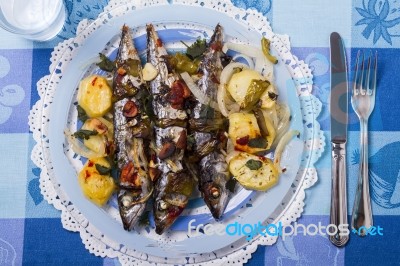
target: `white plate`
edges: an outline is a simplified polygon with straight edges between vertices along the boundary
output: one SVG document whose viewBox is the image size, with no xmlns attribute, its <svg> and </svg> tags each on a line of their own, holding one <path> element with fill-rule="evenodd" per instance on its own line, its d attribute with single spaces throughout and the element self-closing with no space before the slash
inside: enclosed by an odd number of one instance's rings
<svg viewBox="0 0 400 266">
<path fill-rule="evenodd" d="M 80 158 L 75 156 L 66 143 L 63 133 L 66 126 L 76 131 L 77 121 L 75 104 L 76 100 L 76 88 L 83 77 L 91 73 L 100 73 L 92 64 L 98 57 L 99 52 L 114 56 L 118 45 L 121 26 L 125 24 L 134 29 L 135 41 L 138 50 L 143 53 L 145 46 L 145 23 L 152 22 L 169 49 L 175 50 L 182 48 L 181 40 L 188 42 L 194 41 L 198 36 L 209 38 L 217 22 L 223 26 L 226 40 L 245 42 L 258 46 L 262 35 L 266 35 L 272 42 L 272 50 L 281 61 L 274 67 L 275 81 L 279 91 L 279 100 L 288 104 L 292 113 L 291 128 L 301 131 L 300 138 L 291 141 L 283 155 L 282 164 L 288 169 L 280 178 L 280 182 L 266 193 L 254 192 L 242 189 L 236 192 L 230 201 L 223 219 L 219 224 L 226 226 L 236 222 L 240 224 L 275 223 L 281 221 L 284 225 L 294 220 L 301 214 L 305 188 L 310 186 L 317 180 L 313 164 L 323 150 L 324 140 L 316 119 L 320 107 L 319 103 L 311 94 L 311 75 L 306 65 L 291 54 L 287 40 L 273 33 L 268 26 L 257 29 L 251 27 L 245 21 L 234 16 L 198 6 L 174 5 L 149 7 L 141 10 L 131 10 L 123 6 L 104 14 L 75 38 L 59 59 L 58 66 L 49 78 L 47 91 L 41 100 L 43 106 L 39 140 L 35 137 L 43 151 L 46 169 L 57 196 L 49 200 L 68 217 L 74 219 L 84 241 L 91 241 L 100 247 L 89 247 L 93 252 L 123 258 L 138 258 L 152 262 L 178 263 L 208 261 L 226 256 L 247 246 L 259 243 L 273 243 L 277 237 L 261 237 L 257 235 L 251 241 L 246 240 L 246 235 L 200 235 L 188 237 L 187 229 L 189 221 L 196 219 L 194 224 L 217 224 L 200 198 L 193 198 L 188 207 L 167 233 L 159 237 L 151 227 L 142 229 L 137 232 L 123 231 L 114 197 L 105 208 L 98 208 L 82 195 L 77 179 L 77 173 L 82 165 Z M 44 195 L 47 200 L 55 195 Z"/>
</svg>

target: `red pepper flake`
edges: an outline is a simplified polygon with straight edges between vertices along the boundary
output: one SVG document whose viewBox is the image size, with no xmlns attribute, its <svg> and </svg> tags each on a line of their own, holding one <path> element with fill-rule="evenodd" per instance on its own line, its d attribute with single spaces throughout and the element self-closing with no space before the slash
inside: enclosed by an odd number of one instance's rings
<svg viewBox="0 0 400 266">
<path fill-rule="evenodd" d="M 95 164 L 91 161 L 89 161 L 88 164 L 89 167 L 93 167 L 94 165 Z"/>
<path fill-rule="evenodd" d="M 286 172 L 286 170 L 288 169 L 284 168 L 282 169 L 282 173 Z"/>
<path fill-rule="evenodd" d="M 92 81 L 91 83 L 93 87 L 94 85 L 95 87 L 96 82 L 98 78 L 99 77 L 95 77 Z"/>
<path fill-rule="evenodd" d="M 91 175 L 89 171 L 87 170 L 85 170 L 85 181 L 89 178 L 90 178 Z"/>
<path fill-rule="evenodd" d="M 162 40 L 158 38 L 156 42 L 156 46 L 158 47 L 162 47 L 163 45 L 162 41 L 160 41 Z"/>
<path fill-rule="evenodd" d="M 118 74 L 123 76 L 124 75 L 126 74 L 126 70 L 124 68 L 120 67 L 119 67 L 117 71 Z"/>
<path fill-rule="evenodd" d="M 236 143 L 240 145 L 247 145 L 249 141 L 249 137 L 247 134 L 247 136 L 240 138 L 236 139 Z"/>
</svg>

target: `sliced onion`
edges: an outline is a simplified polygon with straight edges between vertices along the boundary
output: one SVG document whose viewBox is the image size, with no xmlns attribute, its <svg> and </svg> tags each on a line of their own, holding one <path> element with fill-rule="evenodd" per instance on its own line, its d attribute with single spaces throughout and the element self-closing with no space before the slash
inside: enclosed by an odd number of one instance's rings
<svg viewBox="0 0 400 266">
<path fill-rule="evenodd" d="M 147 173 L 148 169 L 148 162 L 146 157 L 144 153 L 143 142 L 143 140 L 142 139 L 138 139 L 137 144 L 137 149 L 138 147 L 137 154 L 139 155 L 139 159 L 140 159 L 144 168 Z"/>
<path fill-rule="evenodd" d="M 301 133 L 297 130 L 291 130 L 287 132 L 286 132 L 280 140 L 275 151 L 274 160 L 274 164 L 281 173 L 281 168 L 280 164 L 283 151 L 286 146 L 293 137 L 298 135 Z"/>
<path fill-rule="evenodd" d="M 261 49 L 248 44 L 239 44 L 230 42 L 226 42 L 223 46 L 222 50 L 225 54 L 228 50 L 230 50 L 255 58 L 264 56 Z"/>
<path fill-rule="evenodd" d="M 273 68 L 274 64 L 272 63 L 262 54 L 262 56 L 256 58 L 255 62 L 255 66 L 254 70 L 255 70 L 260 73 L 269 80 L 273 80 Z"/>
<path fill-rule="evenodd" d="M 69 144 L 74 152 L 79 155 L 85 157 L 89 159 L 94 158 L 104 157 L 106 155 L 103 153 L 98 153 L 91 150 L 86 147 L 83 143 L 73 136 L 72 132 L 68 129 L 64 129 L 64 134 Z"/>
<path fill-rule="evenodd" d="M 227 160 L 225 161 L 229 164 L 230 161 L 239 154 L 240 154 L 240 152 L 235 150 L 232 150 L 234 151 L 228 153 L 225 160 Z"/>
<path fill-rule="evenodd" d="M 255 70 L 260 73 L 269 80 L 273 80 L 273 65 L 264 55 L 261 49 L 247 44 L 240 44 L 229 42 L 228 42 L 224 44 L 223 48 L 223 52 L 227 53 L 228 49 L 239 53 L 242 54 L 242 57 L 246 56 L 251 57 L 255 59 L 255 63 L 254 70 Z"/>
<path fill-rule="evenodd" d="M 197 85 L 195 84 L 193 80 L 187 72 L 183 72 L 185 73 L 181 73 L 181 76 L 190 90 L 196 98 L 201 104 L 208 105 L 212 108 L 218 111 L 220 111 L 218 104 L 201 91 Z"/>
<path fill-rule="evenodd" d="M 138 200 L 134 202 L 134 204 L 138 204 L 147 202 L 147 200 L 151 197 L 154 190 L 154 186 L 153 188 L 152 186 L 150 192 L 146 194 L 146 195 L 142 197 Z"/>
<path fill-rule="evenodd" d="M 217 96 L 217 100 L 220 112 L 226 117 L 230 114 L 229 113 L 228 107 L 235 103 L 228 103 L 227 100 L 228 99 L 226 91 L 227 89 L 226 87 L 233 74 L 235 69 L 238 68 L 246 69 L 248 66 L 242 63 L 233 62 L 233 63 L 228 64 L 222 71 L 220 77 L 220 84 L 218 88 Z"/>
<path fill-rule="evenodd" d="M 239 61 L 237 60 L 241 58 L 244 59 L 246 61 L 249 68 L 254 69 L 255 65 L 254 66 L 254 62 L 252 58 L 246 55 L 242 54 L 235 54 L 237 55 L 233 56 L 232 60 L 235 61 Z"/>
<path fill-rule="evenodd" d="M 165 197 L 165 201 L 172 205 L 177 206 L 183 208 L 187 205 L 188 201 L 188 197 L 184 196 L 186 195 L 175 193 L 170 193 Z"/>
<path fill-rule="evenodd" d="M 283 136 L 288 129 L 290 125 L 290 110 L 288 106 L 284 104 L 280 104 L 276 106 L 278 123 L 276 131 L 277 131 L 277 136 L 278 140 Z"/>
</svg>

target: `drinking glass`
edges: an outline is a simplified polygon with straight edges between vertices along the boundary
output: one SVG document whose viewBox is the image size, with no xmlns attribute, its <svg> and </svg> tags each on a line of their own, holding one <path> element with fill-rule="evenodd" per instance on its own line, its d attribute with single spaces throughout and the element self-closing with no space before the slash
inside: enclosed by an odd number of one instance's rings
<svg viewBox="0 0 400 266">
<path fill-rule="evenodd" d="M 52 39 L 59 33 L 63 26 L 66 18 L 66 12 L 63 0 L 0 0 L 0 27 L 12 33 L 17 34 L 27 39 L 38 41 L 46 41 Z"/>
</svg>

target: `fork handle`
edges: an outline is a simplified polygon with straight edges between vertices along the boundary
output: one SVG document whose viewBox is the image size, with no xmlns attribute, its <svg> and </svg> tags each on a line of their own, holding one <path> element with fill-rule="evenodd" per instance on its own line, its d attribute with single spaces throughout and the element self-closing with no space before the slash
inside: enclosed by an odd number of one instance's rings
<svg viewBox="0 0 400 266">
<path fill-rule="evenodd" d="M 358 235 L 363 236 L 367 235 L 367 229 L 373 226 L 373 222 L 371 206 L 369 188 L 368 153 L 368 120 L 362 119 L 360 122 L 361 135 L 360 144 L 361 153 L 360 156 L 360 163 L 357 189 L 353 208 L 351 226 L 358 231 Z"/>
<path fill-rule="evenodd" d="M 347 210 L 346 182 L 346 142 L 340 143 L 332 143 L 332 185 L 330 217 L 330 223 L 336 226 L 335 230 L 331 230 L 334 227 L 328 227 L 331 233 L 329 237 L 331 242 L 336 246 L 340 247 L 345 245 L 349 239 L 348 229 Z M 333 235 L 333 231 L 337 232 Z"/>
</svg>

